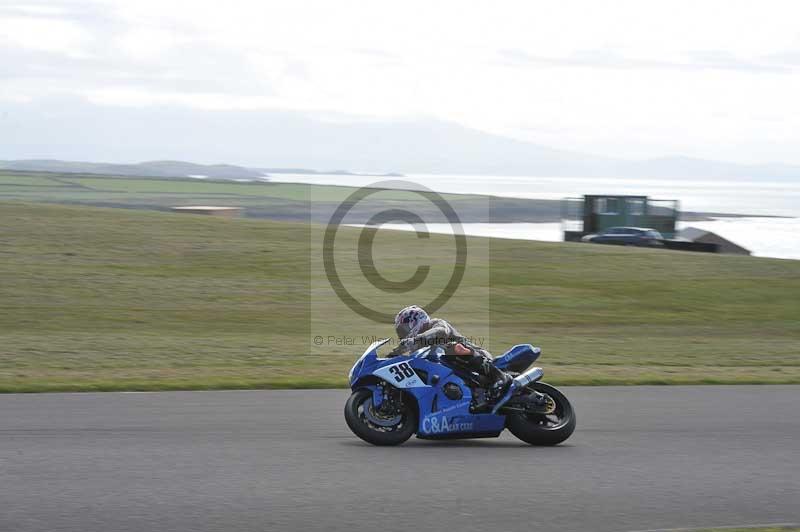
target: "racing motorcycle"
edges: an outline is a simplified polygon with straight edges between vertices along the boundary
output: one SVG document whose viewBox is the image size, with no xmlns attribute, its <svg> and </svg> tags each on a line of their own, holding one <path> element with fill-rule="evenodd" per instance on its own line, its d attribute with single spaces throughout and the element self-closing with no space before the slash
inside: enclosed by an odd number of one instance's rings
<svg viewBox="0 0 800 532">
<path fill-rule="evenodd" d="M 540 349 L 529 344 L 517 345 L 492 361 L 496 367 L 511 374 L 513 379 L 502 397 L 492 396 L 492 384 L 487 378 L 464 367 L 445 356 L 448 346 L 425 346 L 406 355 L 379 357 L 377 351 L 391 340 L 383 339 L 372 343 L 356 362 L 349 373 L 349 382 L 353 392 L 346 404 L 344 411 L 346 422 L 354 434 L 366 442 L 376 445 L 399 445 L 415 434 L 422 439 L 452 439 L 498 437 L 506 427 L 520 440 L 533 445 L 556 445 L 567 439 L 575 429 L 575 413 L 567 398 L 556 388 L 541 381 L 543 369 L 529 366 L 540 356 Z"/>
</svg>

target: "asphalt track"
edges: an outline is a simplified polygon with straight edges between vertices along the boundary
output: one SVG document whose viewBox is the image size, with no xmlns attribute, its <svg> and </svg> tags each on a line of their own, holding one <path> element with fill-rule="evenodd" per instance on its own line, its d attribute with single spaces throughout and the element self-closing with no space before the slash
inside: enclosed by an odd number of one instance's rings
<svg viewBox="0 0 800 532">
<path fill-rule="evenodd" d="M 352 436 L 341 417 L 346 390 L 316 391 L 188 392 L 135 394 L 61 394 L 0 396 L 0 532 L 48 531 L 277 531 L 432 530 L 448 532 L 479 530 L 628 531 L 688 527 L 800 522 L 800 387 L 782 386 L 566 388 L 578 411 L 578 429 L 565 446 L 538 449 L 519 443 L 510 434 L 494 440 L 434 442 L 413 439 L 400 448 L 373 448 Z"/>
</svg>

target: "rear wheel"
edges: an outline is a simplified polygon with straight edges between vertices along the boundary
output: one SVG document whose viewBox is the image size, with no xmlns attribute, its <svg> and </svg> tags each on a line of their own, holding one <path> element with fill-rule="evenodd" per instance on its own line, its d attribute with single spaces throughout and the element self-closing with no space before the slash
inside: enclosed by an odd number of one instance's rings
<svg viewBox="0 0 800 532">
<path fill-rule="evenodd" d="M 533 445 L 556 445 L 566 440 L 574 431 L 576 424 L 575 412 L 568 400 L 558 389 L 545 383 L 537 382 L 528 386 L 525 390 L 534 390 L 545 395 L 550 406 L 549 413 L 513 414 L 507 416 L 507 428 L 519 439 Z"/>
<path fill-rule="evenodd" d="M 384 412 L 374 407 L 372 400 L 373 395 L 370 389 L 359 389 L 352 394 L 345 405 L 344 414 L 348 426 L 354 434 L 363 440 L 374 445 L 387 446 L 398 445 L 404 442 L 413 435 L 417 427 L 417 415 L 414 409 L 405 403 L 401 407 L 400 411 L 390 412 Z"/>
</svg>

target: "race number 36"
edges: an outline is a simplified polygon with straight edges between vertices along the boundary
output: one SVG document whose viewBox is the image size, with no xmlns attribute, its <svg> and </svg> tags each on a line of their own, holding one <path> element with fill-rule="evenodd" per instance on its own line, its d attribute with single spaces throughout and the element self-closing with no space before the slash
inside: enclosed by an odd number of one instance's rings
<svg viewBox="0 0 800 532">
<path fill-rule="evenodd" d="M 415 376 L 414 370 L 410 367 L 408 363 L 404 362 L 399 364 L 391 366 L 388 369 L 393 376 L 396 382 L 400 383 L 407 378 Z"/>
</svg>

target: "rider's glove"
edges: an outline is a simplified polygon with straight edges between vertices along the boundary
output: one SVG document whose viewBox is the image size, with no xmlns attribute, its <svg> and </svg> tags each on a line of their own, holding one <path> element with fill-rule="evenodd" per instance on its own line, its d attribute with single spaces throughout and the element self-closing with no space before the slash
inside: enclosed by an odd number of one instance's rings
<svg viewBox="0 0 800 532">
<path fill-rule="evenodd" d="M 390 352 L 388 356 L 391 357 L 397 356 L 409 350 L 414 344 L 413 339 L 407 338 L 399 341 L 397 346 Z"/>
<path fill-rule="evenodd" d="M 402 340 L 401 340 L 398 345 L 398 349 L 404 351 L 412 349 L 415 345 L 415 342 L 413 338 L 406 338 Z"/>
</svg>

